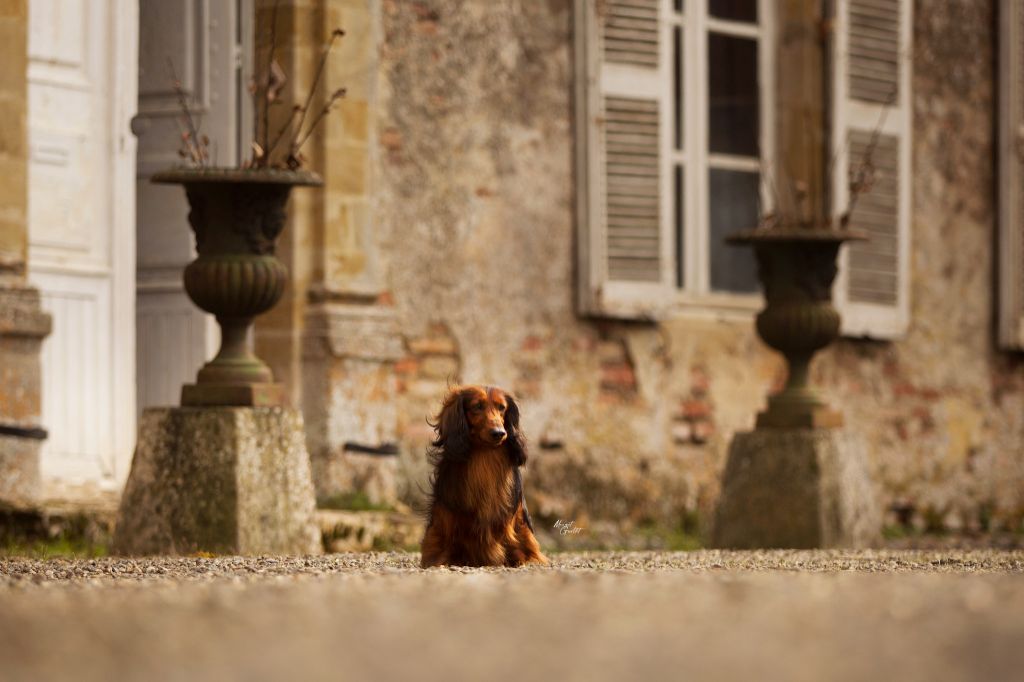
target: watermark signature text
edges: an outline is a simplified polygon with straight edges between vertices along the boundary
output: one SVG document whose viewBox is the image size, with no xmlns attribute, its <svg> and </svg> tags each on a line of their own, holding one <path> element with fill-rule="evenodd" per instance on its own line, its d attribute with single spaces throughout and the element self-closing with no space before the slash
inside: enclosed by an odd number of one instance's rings
<svg viewBox="0 0 1024 682">
<path fill-rule="evenodd" d="M 564 521 L 560 519 L 554 523 L 554 528 L 559 531 L 561 535 L 577 535 L 584 529 L 575 525 L 575 521 Z"/>
</svg>

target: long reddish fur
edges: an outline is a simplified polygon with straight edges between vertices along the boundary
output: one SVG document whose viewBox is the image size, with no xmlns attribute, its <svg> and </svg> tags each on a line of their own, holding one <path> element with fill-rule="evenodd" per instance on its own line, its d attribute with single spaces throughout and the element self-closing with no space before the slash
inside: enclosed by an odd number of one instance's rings
<svg viewBox="0 0 1024 682">
<path fill-rule="evenodd" d="M 497 388 L 469 386 L 451 389 L 435 424 L 436 437 L 431 453 L 434 469 L 427 530 L 423 539 L 421 564 L 424 568 L 442 565 L 518 567 L 527 564 L 548 564 L 532 531 L 532 523 L 526 505 L 519 468 L 527 461 L 525 441 L 519 426 L 519 408 L 513 397 Z M 487 443 L 486 430 L 501 423 L 507 435 L 498 445 Z"/>
</svg>

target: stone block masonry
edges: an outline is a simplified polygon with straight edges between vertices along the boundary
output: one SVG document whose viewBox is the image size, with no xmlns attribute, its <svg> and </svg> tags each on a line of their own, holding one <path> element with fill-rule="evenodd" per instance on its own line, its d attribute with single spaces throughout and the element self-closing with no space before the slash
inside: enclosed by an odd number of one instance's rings
<svg viewBox="0 0 1024 682">
<path fill-rule="evenodd" d="M 158 408 L 146 410 L 141 420 L 137 450 L 122 500 L 112 551 L 124 555 L 214 553 L 247 554 L 319 554 L 322 547 L 315 519 L 313 487 L 301 416 L 294 408 Z"/>
<path fill-rule="evenodd" d="M 5 66 L 0 81 L 0 168 L 4 178 L 0 192 L 0 505 L 20 509 L 33 509 L 42 497 L 39 454 L 45 431 L 40 425 L 41 400 L 40 351 L 43 340 L 51 331 L 51 319 L 41 308 L 39 293 L 26 282 L 28 240 L 27 219 L 27 64 L 28 6 L 26 0 L 0 2 L 0 58 Z"/>
</svg>

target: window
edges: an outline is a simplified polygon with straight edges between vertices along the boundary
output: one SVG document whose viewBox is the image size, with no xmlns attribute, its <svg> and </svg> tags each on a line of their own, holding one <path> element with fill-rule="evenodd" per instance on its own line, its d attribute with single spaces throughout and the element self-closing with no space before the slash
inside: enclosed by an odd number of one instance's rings
<svg viewBox="0 0 1024 682">
<path fill-rule="evenodd" d="M 673 93 L 683 93 L 673 97 L 671 112 L 674 124 L 682 128 L 671 150 L 673 171 L 680 178 L 674 190 L 673 240 L 676 246 L 675 281 L 680 301 L 691 304 L 757 306 L 759 289 L 752 249 L 727 246 L 723 240 L 728 234 L 755 227 L 770 197 L 763 187 L 761 170 L 771 156 L 773 95 L 771 66 L 773 49 L 768 35 L 773 3 L 754 0 L 695 0 L 674 3 L 669 21 L 672 28 Z"/>
<path fill-rule="evenodd" d="M 751 250 L 724 245 L 725 235 L 755 226 L 760 216 L 773 208 L 776 23 L 781 4 L 763 0 L 579 0 L 575 4 L 577 231 L 580 311 L 590 314 L 637 319 L 658 317 L 675 310 L 754 310 L 760 307 L 756 271 Z M 850 223 L 871 233 L 872 241 L 845 249 L 836 288 L 846 333 L 887 338 L 905 331 L 908 310 L 910 118 L 909 77 L 910 0 L 832 0 L 835 22 L 830 132 L 822 135 L 822 154 L 831 156 L 832 202 L 836 217 L 847 211 L 849 177 L 869 152 L 876 178 L 874 190 L 856 201 Z"/>
<path fill-rule="evenodd" d="M 654 317 L 679 306 L 736 307 L 752 310 L 760 305 L 753 253 L 725 245 L 725 235 L 755 226 L 769 198 L 761 171 L 772 149 L 773 55 L 770 0 L 605 0 L 576 3 L 577 123 L 581 141 L 577 144 L 580 295 L 581 308 L 588 313 L 626 317 Z"/>
</svg>

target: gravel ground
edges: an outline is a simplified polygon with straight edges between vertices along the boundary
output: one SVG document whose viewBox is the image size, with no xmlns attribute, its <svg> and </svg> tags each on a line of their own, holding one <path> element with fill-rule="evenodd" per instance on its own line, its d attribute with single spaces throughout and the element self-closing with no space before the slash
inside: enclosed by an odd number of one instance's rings
<svg viewBox="0 0 1024 682">
<path fill-rule="evenodd" d="M 932 680 L 1021 679 L 1024 656 L 1024 552 L 962 551 L 579 553 L 554 555 L 552 568 L 520 570 L 484 569 L 417 569 L 418 555 L 374 553 L 302 558 L 283 557 L 0 561 L 0 678 L 5 680 L 396 679 L 732 679 L 839 680 L 870 679 Z"/>
<path fill-rule="evenodd" d="M 507 574 L 602 571 L 635 573 L 656 571 L 723 572 L 784 571 L 817 572 L 859 571 L 868 572 L 1003 572 L 1024 573 L 1024 551 L 969 550 L 965 551 L 897 551 L 893 550 L 833 551 L 816 550 L 728 551 L 705 550 L 690 552 L 582 552 L 552 554 L 552 568 L 441 568 L 432 572 Z M 314 557 L 238 557 L 112 558 L 69 560 L 0 559 L 0 587 L 23 587 L 29 585 L 49 587 L 65 584 L 100 585 L 129 582 L 205 582 L 226 579 L 237 582 L 277 577 L 328 576 L 336 574 L 383 575 L 407 573 L 422 574 L 418 554 L 398 552 L 343 553 Z"/>
</svg>

